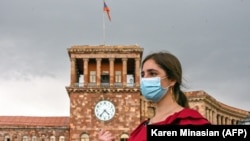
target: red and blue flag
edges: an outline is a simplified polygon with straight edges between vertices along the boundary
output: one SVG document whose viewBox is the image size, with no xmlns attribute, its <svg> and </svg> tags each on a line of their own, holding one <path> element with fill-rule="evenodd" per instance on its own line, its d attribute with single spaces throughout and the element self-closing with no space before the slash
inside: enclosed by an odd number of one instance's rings
<svg viewBox="0 0 250 141">
<path fill-rule="evenodd" d="M 107 13 L 109 21 L 111 21 L 110 10 L 109 8 L 105 2 L 104 0 L 104 9 L 103 10 Z"/>
</svg>

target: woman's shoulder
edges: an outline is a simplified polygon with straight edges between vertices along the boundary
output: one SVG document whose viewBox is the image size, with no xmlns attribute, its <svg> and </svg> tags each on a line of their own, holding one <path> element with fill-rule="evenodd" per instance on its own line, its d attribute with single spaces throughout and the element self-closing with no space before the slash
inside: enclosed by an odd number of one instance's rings
<svg viewBox="0 0 250 141">
<path fill-rule="evenodd" d="M 186 117 L 199 118 L 203 118 L 205 117 L 201 115 L 200 112 L 199 112 L 196 110 L 189 108 L 184 108 L 180 111 L 179 112 L 177 115 L 180 117 Z"/>
<path fill-rule="evenodd" d="M 164 121 L 170 124 L 188 125 L 202 125 L 211 124 L 208 120 L 197 111 L 193 109 L 189 108 L 184 108 L 178 112 L 175 113 L 171 116 L 169 117 Z"/>
</svg>

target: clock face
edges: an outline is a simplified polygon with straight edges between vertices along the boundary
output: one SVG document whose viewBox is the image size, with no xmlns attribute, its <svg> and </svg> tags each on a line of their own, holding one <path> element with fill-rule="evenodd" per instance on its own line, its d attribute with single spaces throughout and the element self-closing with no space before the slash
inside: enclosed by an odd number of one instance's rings
<svg viewBox="0 0 250 141">
<path fill-rule="evenodd" d="M 95 111 L 94 111 L 97 118 L 103 121 L 107 121 L 113 118 L 115 114 L 115 107 L 113 103 L 107 100 L 104 100 L 100 101 L 96 104 L 95 109 Z"/>
</svg>

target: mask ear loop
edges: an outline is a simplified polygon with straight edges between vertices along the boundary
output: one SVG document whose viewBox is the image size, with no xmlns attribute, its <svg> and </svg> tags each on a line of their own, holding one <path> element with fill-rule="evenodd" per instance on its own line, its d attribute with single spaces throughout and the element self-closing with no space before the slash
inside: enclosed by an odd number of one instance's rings
<svg viewBox="0 0 250 141">
<path fill-rule="evenodd" d="M 161 80 L 164 79 L 165 79 L 169 76 L 164 76 L 166 77 L 162 77 Z"/>
<path fill-rule="evenodd" d="M 159 79 L 161 80 L 165 79 L 169 76 L 166 76 L 161 78 Z M 170 86 L 171 85 L 168 86 L 163 88 L 164 87 L 160 86 L 164 89 L 168 89 Z"/>
</svg>

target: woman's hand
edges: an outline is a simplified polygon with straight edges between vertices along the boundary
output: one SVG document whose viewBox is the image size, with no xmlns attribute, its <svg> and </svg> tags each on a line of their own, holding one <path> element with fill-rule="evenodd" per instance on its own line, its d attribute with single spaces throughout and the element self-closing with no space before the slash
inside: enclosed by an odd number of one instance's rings
<svg viewBox="0 0 250 141">
<path fill-rule="evenodd" d="M 98 137 L 99 141 L 114 141 L 115 137 L 113 136 L 111 132 L 101 129 L 98 134 Z"/>
</svg>

